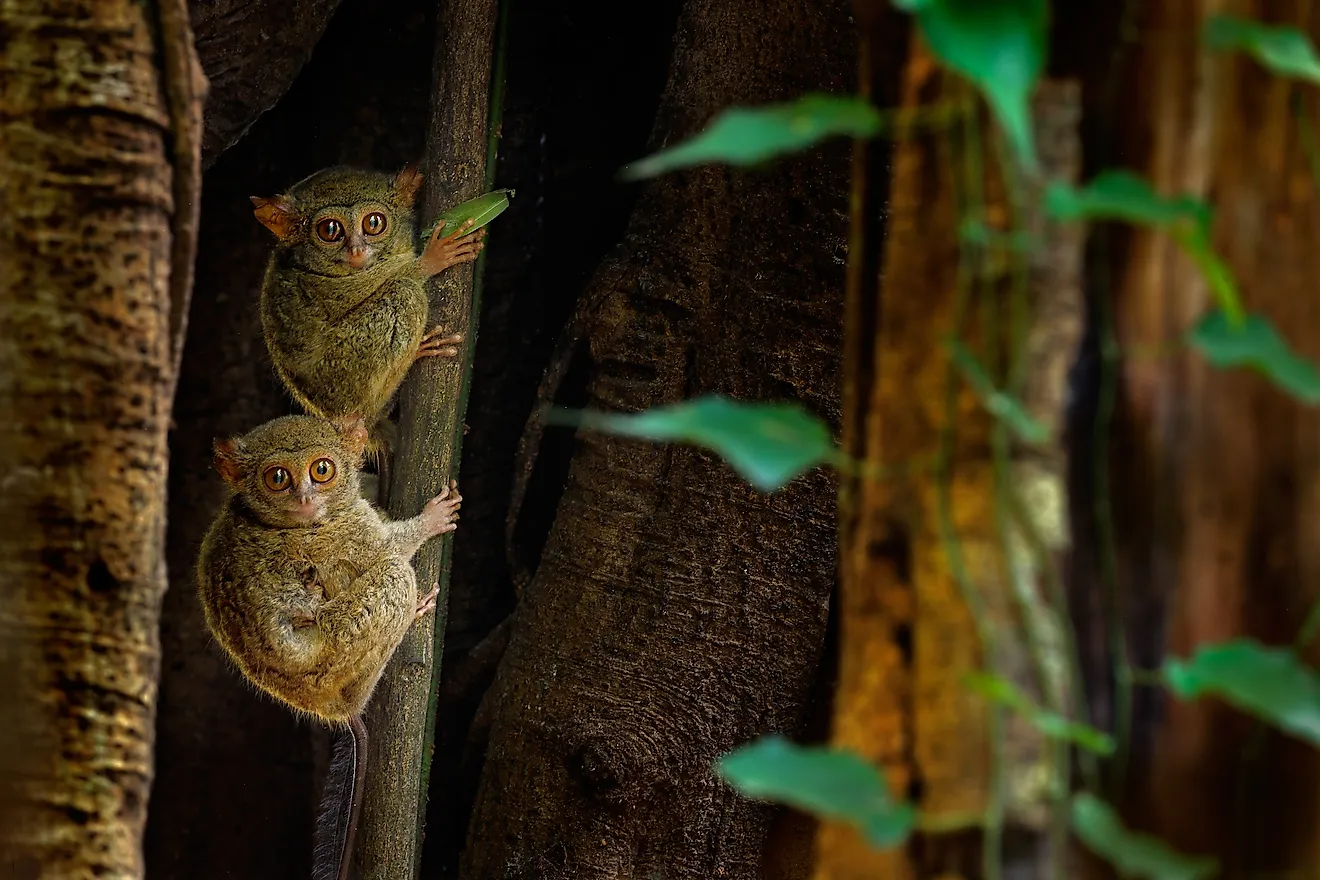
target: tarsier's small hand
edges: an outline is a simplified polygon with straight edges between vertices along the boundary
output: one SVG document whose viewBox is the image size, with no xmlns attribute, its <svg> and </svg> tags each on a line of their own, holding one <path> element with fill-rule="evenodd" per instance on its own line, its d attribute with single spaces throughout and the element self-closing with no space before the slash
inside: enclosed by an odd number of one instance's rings
<svg viewBox="0 0 1320 880">
<path fill-rule="evenodd" d="M 473 233 L 466 234 L 475 221 L 468 219 L 452 234 L 441 239 L 440 234 L 445 224 L 444 219 L 438 222 L 418 262 L 425 276 L 434 275 L 457 264 L 475 261 L 480 252 L 484 247 L 485 227 Z"/>
<path fill-rule="evenodd" d="M 449 486 L 427 503 L 421 515 L 429 535 L 435 536 L 456 530 L 457 513 L 463 498 L 458 494 L 456 481 L 451 480 Z"/>
<path fill-rule="evenodd" d="M 427 357 L 456 357 L 459 351 L 456 345 L 464 340 L 463 334 L 459 333 L 442 336 L 443 330 L 437 325 L 426 333 L 422 339 L 420 347 L 415 356 L 415 360 Z"/>
<path fill-rule="evenodd" d="M 439 593 L 439 585 L 432 588 L 427 594 L 418 598 L 415 609 L 415 613 L 414 620 L 419 620 L 427 614 L 434 611 Z"/>
</svg>

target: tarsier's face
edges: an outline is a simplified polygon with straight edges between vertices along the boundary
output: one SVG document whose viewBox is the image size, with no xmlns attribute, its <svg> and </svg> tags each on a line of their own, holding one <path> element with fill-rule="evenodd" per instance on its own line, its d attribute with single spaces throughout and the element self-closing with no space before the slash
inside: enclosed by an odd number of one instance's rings
<svg viewBox="0 0 1320 880">
<path fill-rule="evenodd" d="M 325 258 L 338 264 L 345 273 L 367 269 L 381 256 L 391 252 L 390 245 L 395 237 L 396 227 L 390 207 L 381 202 L 370 201 L 347 206 L 331 206 L 323 208 L 312 215 L 305 234 Z"/>
<path fill-rule="evenodd" d="M 262 496 L 262 506 L 293 522 L 312 524 L 324 518 L 327 511 L 327 501 L 338 489 L 336 483 L 340 469 L 339 457 L 330 451 L 310 450 L 298 456 L 279 455 L 269 458 L 260 464 L 258 484 Z"/>
<path fill-rule="evenodd" d="M 263 424 L 245 436 L 219 442 L 216 446 L 216 467 L 262 522 L 275 527 L 301 527 L 315 525 L 339 509 L 354 503 L 359 494 L 357 471 L 366 439 L 366 429 L 359 418 L 335 423 L 309 416 L 286 416 Z"/>
<path fill-rule="evenodd" d="M 388 257 L 414 257 L 413 203 L 422 178 L 412 166 L 394 175 L 378 172 L 338 167 L 322 170 L 293 186 L 286 194 L 270 198 L 253 198 L 257 220 L 274 232 L 295 266 L 310 273 L 331 277 L 341 277 L 368 270 Z"/>
</svg>

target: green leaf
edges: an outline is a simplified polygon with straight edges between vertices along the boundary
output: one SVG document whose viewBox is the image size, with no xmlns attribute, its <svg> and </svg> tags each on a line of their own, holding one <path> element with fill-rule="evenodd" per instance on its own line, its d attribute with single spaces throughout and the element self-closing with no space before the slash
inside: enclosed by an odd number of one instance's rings
<svg viewBox="0 0 1320 880">
<path fill-rule="evenodd" d="M 450 235 L 469 219 L 475 220 L 474 224 L 467 232 L 473 232 L 486 225 L 506 210 L 510 199 L 516 194 L 514 189 L 499 189 L 462 203 L 450 209 L 437 218 L 437 223 L 441 220 L 445 221 L 444 234 Z M 435 227 L 433 224 L 422 235 L 423 242 L 429 238 Z"/>
<path fill-rule="evenodd" d="M 1030 98 L 1044 67 L 1047 41 L 1048 0 L 908 0 L 895 5 L 914 13 L 925 40 L 932 53 L 947 66 L 964 76 L 981 90 L 1023 164 L 1031 169 L 1037 166 L 1030 117 Z"/>
<path fill-rule="evenodd" d="M 1307 35 L 1298 28 L 1290 26 L 1271 26 L 1255 21 L 1230 15 L 1219 14 L 1208 19 L 1203 30 L 1203 39 L 1208 48 L 1219 50 L 1244 52 L 1275 73 L 1320 84 L 1320 57 Z"/>
<path fill-rule="evenodd" d="M 1002 420 L 1011 430 L 1028 443 L 1039 444 L 1049 441 L 1050 435 L 1048 428 L 1035 419 L 1017 399 L 1000 391 L 995 387 L 991 378 L 974 356 L 959 341 L 951 339 L 945 342 L 952 359 L 992 415 Z"/>
<path fill-rule="evenodd" d="M 1078 838 L 1091 850 L 1114 866 L 1119 876 L 1152 880 L 1202 880 L 1213 877 L 1218 873 L 1218 863 L 1214 858 L 1183 855 L 1155 836 L 1128 830 L 1109 805 L 1088 793 L 1078 793 L 1072 800 L 1071 816 L 1072 826 Z"/>
<path fill-rule="evenodd" d="M 1080 190 L 1058 182 L 1048 185 L 1045 196 L 1046 211 L 1063 221 L 1086 219 L 1117 220 L 1165 230 L 1193 260 L 1205 278 L 1219 306 L 1237 323 L 1245 315 L 1232 273 L 1213 250 L 1210 233 L 1213 216 L 1210 207 L 1203 202 L 1188 196 L 1169 198 L 1157 195 L 1143 178 L 1127 170 L 1106 170 Z"/>
<path fill-rule="evenodd" d="M 648 178 L 681 168 L 700 164 L 721 163 L 744 166 L 757 164 L 777 156 L 800 151 L 833 136 L 871 137 L 881 129 L 881 117 L 876 109 L 861 97 L 808 94 L 792 102 L 754 107 L 731 107 L 722 112 L 697 136 L 625 166 L 621 173 L 624 180 Z"/>
<path fill-rule="evenodd" d="M 1164 677 L 1171 690 L 1181 698 L 1193 699 L 1206 694 L 1213 695 L 1314 745 L 1320 745 L 1320 676 L 1303 664 L 1291 649 L 1266 647 L 1248 639 L 1239 639 L 1200 647 L 1190 660 L 1170 659 L 1164 664 Z"/>
<path fill-rule="evenodd" d="M 1246 315 L 1241 324 L 1235 327 L 1221 309 L 1206 314 L 1191 331 L 1189 343 L 1202 353 L 1211 364 L 1218 368 L 1247 367 L 1258 371 L 1287 393 L 1308 404 L 1320 404 L 1320 374 L 1312 363 L 1294 353 L 1268 320 L 1257 314 Z"/>
<path fill-rule="evenodd" d="M 1065 221 L 1088 219 L 1115 220 L 1165 229 L 1187 223 L 1208 237 L 1212 217 L 1210 208 L 1205 203 L 1187 196 L 1168 198 L 1156 194 L 1145 179 L 1127 170 L 1113 169 L 1100 172 L 1086 185 L 1079 189 L 1057 182 L 1049 184 L 1045 197 L 1046 211 L 1057 219 Z"/>
<path fill-rule="evenodd" d="M 587 411 L 550 413 L 546 418 L 551 423 L 574 423 L 613 434 L 665 442 L 685 442 L 709 448 L 724 458 L 743 478 L 762 491 L 774 491 L 810 468 L 838 457 L 828 426 L 794 403 L 744 403 L 713 395 L 633 414 Z"/>
<path fill-rule="evenodd" d="M 1024 717 L 1040 732 L 1050 738 L 1069 741 L 1089 751 L 1105 756 L 1113 754 L 1115 750 L 1115 743 L 1109 735 L 1088 725 L 1073 721 L 1038 706 L 1014 684 L 1000 676 L 983 673 L 972 673 L 967 676 L 966 683 L 970 689 L 989 699 L 1006 706 Z"/>
<path fill-rule="evenodd" d="M 819 816 L 848 822 L 861 830 L 871 844 L 879 848 L 892 848 L 904 843 L 915 822 L 914 807 L 893 801 L 881 772 L 854 753 L 817 747 L 800 747 L 777 735 L 772 734 L 723 757 L 717 766 L 718 773 L 737 790 L 748 797 L 786 804 Z"/>
</svg>

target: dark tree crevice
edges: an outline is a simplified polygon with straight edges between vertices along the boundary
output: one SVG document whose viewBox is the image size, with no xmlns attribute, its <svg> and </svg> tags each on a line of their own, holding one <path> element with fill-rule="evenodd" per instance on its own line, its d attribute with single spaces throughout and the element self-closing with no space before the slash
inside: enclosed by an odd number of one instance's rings
<svg viewBox="0 0 1320 880">
<path fill-rule="evenodd" d="M 761 733 L 802 728 L 820 660 L 834 573 L 834 485 L 829 474 L 815 472 L 772 496 L 754 492 L 713 455 L 689 448 L 624 442 L 582 432 L 574 441 L 570 471 L 543 554 L 514 618 L 509 647 L 495 684 L 490 745 L 464 857 L 464 877 L 761 877 L 770 809 L 744 801 L 714 779 L 709 766 L 724 751 Z M 715 167 L 680 173 L 644 186 L 623 243 L 606 259 L 581 299 L 574 320 L 590 354 L 587 401 L 592 407 L 631 411 L 715 390 L 750 400 L 789 395 L 832 422 L 839 418 L 838 377 L 848 145 L 838 142 L 752 173 Z M 726 105 L 788 99 L 808 90 L 845 91 L 853 88 L 854 39 L 844 4 L 689 2 L 680 14 L 668 84 L 657 115 L 652 148 L 691 135 Z M 787 214 L 791 205 L 802 213 L 798 224 L 763 222 Z"/>
</svg>

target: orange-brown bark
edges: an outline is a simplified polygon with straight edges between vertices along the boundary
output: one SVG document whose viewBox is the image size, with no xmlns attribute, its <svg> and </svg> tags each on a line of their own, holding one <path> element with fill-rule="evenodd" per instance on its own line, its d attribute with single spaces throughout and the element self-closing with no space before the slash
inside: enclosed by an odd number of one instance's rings
<svg viewBox="0 0 1320 880">
<path fill-rule="evenodd" d="M 1001 247 L 965 248 L 959 225 L 969 218 L 1006 233 L 1012 213 L 985 117 L 920 44 L 915 44 L 904 78 L 903 109 L 948 102 L 968 108 L 941 131 L 902 134 L 895 155 L 879 303 L 868 310 L 855 299 L 865 293 L 861 279 L 851 279 L 849 319 L 873 318 L 871 326 L 848 326 L 848 337 L 872 333 L 874 344 L 850 344 L 846 373 L 845 447 L 872 471 L 846 485 L 841 501 L 841 664 L 833 743 L 859 751 L 883 768 L 895 797 L 915 800 L 926 820 L 921 846 L 880 854 L 848 828 L 827 823 L 818 838 L 818 879 L 977 875 L 980 848 L 976 833 L 990 802 L 993 782 L 992 732 L 985 704 L 965 687 L 965 675 L 984 666 L 982 635 L 994 635 L 993 667 L 1029 690 L 1046 692 L 1045 703 L 1064 700 L 1057 621 L 1042 594 L 1048 560 L 1031 560 L 1021 544 L 1004 545 L 992 452 L 993 420 L 951 363 L 943 342 L 956 336 L 992 368 L 1016 350 L 1026 359 L 1028 381 L 1019 391 L 1029 410 L 1055 431 L 1052 445 L 1013 456 L 1007 474 L 1018 490 L 1031 487 L 1049 500 L 1031 509 L 1049 551 L 1058 552 L 1068 535 L 1062 516 L 1063 457 L 1059 442 L 1064 380 L 1080 334 L 1080 233 L 1044 224 L 1035 212 L 1018 218 L 1045 246 L 1026 264 Z M 1003 760 L 1007 822 L 1039 831 L 1046 821 L 1046 795 L 1032 783 L 1057 769 L 1039 737 L 1018 719 L 1008 719 Z M 1074 84 L 1044 85 L 1036 107 L 1042 155 L 1050 173 L 1065 180 L 1077 176 L 1079 98 Z M 1018 565 L 1031 565 L 1029 608 L 1020 607 L 1011 590 L 1006 546 Z M 1023 339 L 1011 340 L 1008 315 L 1016 283 L 1032 316 Z M 1021 625 L 1036 626 L 1040 644 L 1028 652 Z M 937 466 L 947 448 L 947 470 Z"/>
<path fill-rule="evenodd" d="M 6 521 L 0 531 L 0 632 L 25 711 L 13 822 L 5 822 L 4 868 L 25 877 L 142 876 L 141 840 L 152 773 L 152 740 L 159 659 L 158 624 L 166 577 L 162 556 L 171 377 L 170 288 L 191 259 L 191 241 L 176 240 L 171 226 L 190 236 L 193 206 L 173 203 L 196 179 L 202 80 L 197 70 L 182 2 L 168 8 L 124 0 L 19 1 L 0 8 L 0 321 L 0 457 Z M 174 289 L 176 306 L 187 302 L 187 275 Z"/>
</svg>

